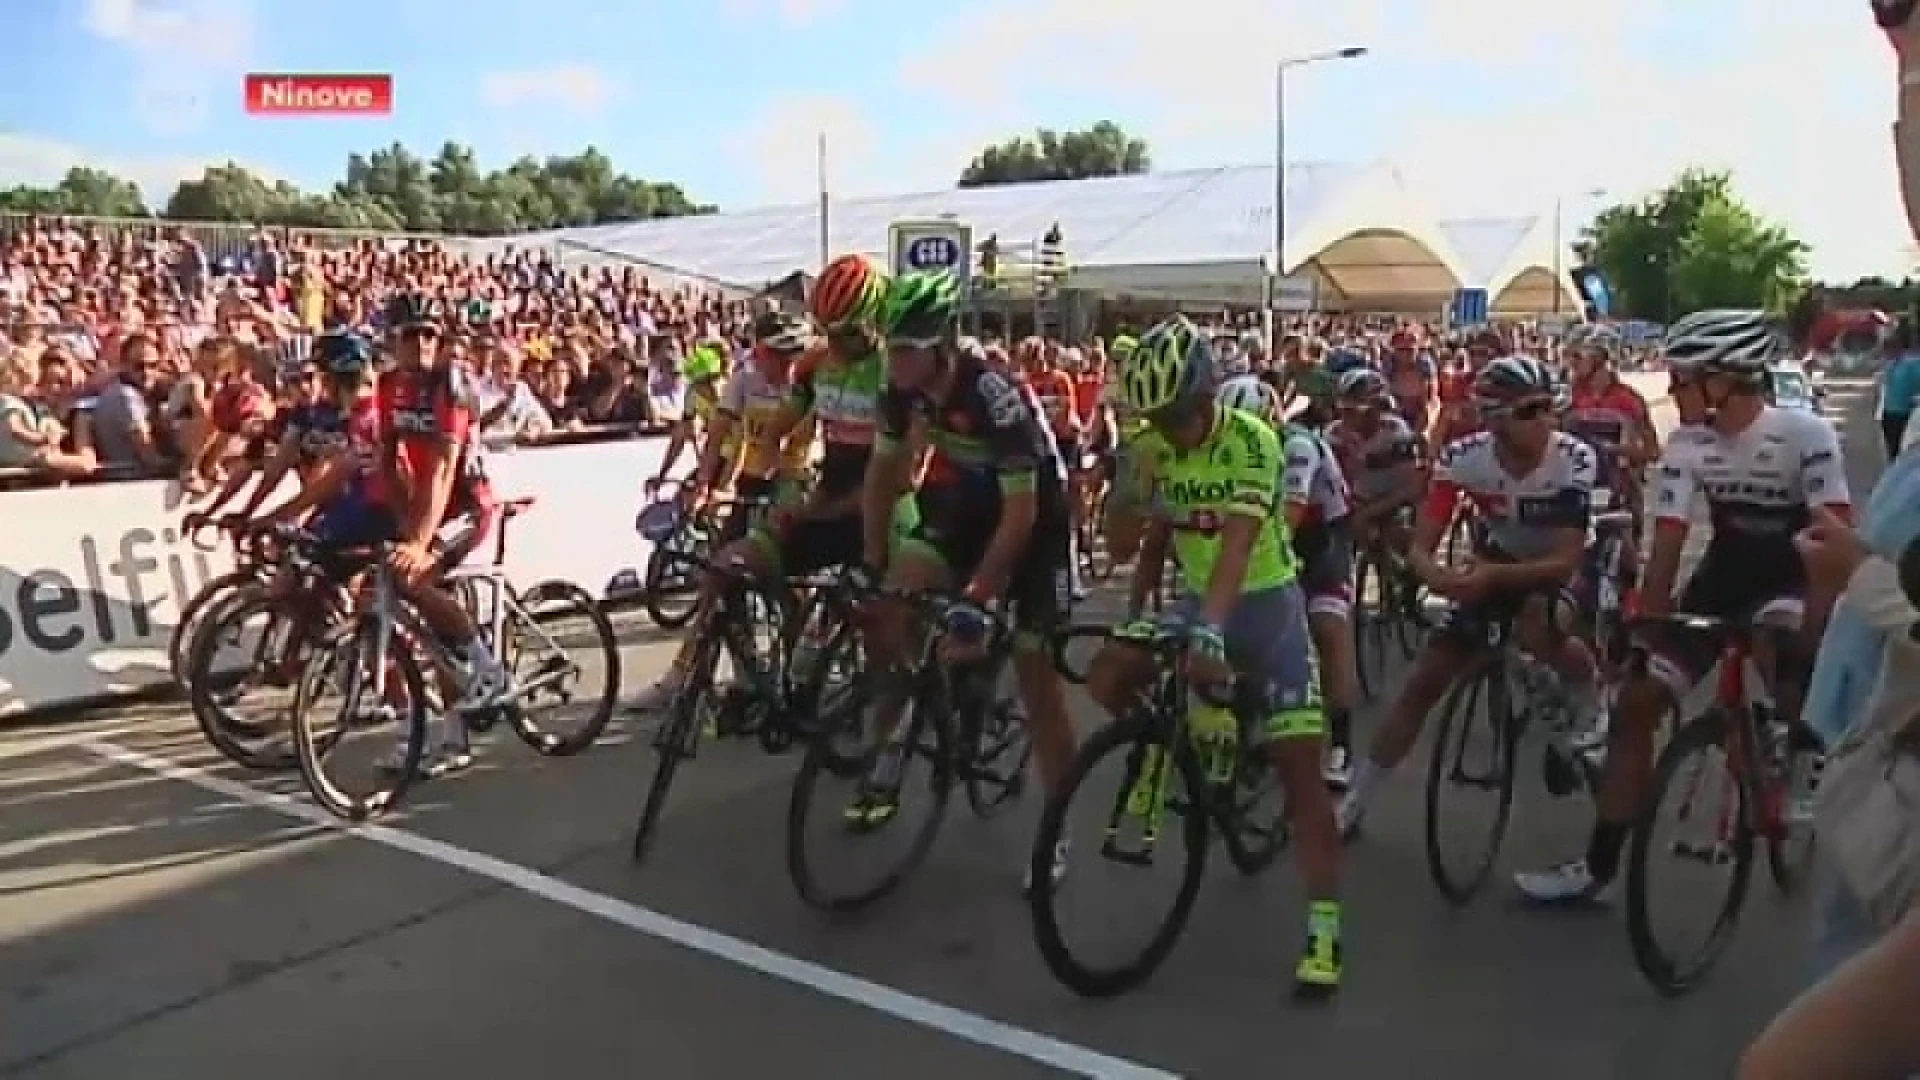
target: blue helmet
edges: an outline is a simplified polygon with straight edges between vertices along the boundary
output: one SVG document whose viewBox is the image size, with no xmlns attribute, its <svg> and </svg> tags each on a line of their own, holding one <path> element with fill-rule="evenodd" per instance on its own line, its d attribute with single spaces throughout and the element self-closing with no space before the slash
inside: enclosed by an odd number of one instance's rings
<svg viewBox="0 0 1920 1080">
<path fill-rule="evenodd" d="M 1328 373 L 1337 379 L 1348 371 L 1369 366 L 1367 359 L 1362 352 L 1348 347 L 1336 347 L 1330 351 L 1325 362 Z"/>
<path fill-rule="evenodd" d="M 374 366 L 374 351 L 370 342 L 362 336 L 349 330 L 342 329 L 326 333 L 315 339 L 313 346 L 313 360 L 328 374 L 341 377 L 363 375 Z"/>
</svg>

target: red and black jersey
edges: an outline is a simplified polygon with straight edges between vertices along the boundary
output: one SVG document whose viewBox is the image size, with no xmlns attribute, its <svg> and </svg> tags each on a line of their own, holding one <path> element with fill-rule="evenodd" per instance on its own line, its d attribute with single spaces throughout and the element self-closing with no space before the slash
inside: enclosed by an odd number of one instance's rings
<svg viewBox="0 0 1920 1080">
<path fill-rule="evenodd" d="M 377 389 L 382 441 L 403 484 L 410 485 L 413 477 L 423 475 L 431 457 L 449 446 L 457 454 L 455 484 L 448 502 L 448 514 L 468 513 L 492 502 L 477 443 L 479 406 L 475 385 L 464 372 L 443 369 L 392 370 L 381 377 Z"/>
</svg>

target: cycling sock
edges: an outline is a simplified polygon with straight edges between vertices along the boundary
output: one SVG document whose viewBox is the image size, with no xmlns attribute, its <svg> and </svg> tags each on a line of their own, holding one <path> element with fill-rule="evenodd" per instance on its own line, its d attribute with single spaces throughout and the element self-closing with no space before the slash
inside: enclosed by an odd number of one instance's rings
<svg viewBox="0 0 1920 1080">
<path fill-rule="evenodd" d="M 1608 882 L 1614 878 L 1618 870 L 1620 853 L 1630 828 L 1624 824 L 1596 820 L 1590 839 L 1586 858 L 1587 868 L 1596 882 Z"/>
<path fill-rule="evenodd" d="M 1336 900 L 1311 901 L 1308 910 L 1308 934 L 1339 937 L 1341 922 L 1341 904 Z"/>
<path fill-rule="evenodd" d="M 1334 747 L 1351 752 L 1352 711 L 1344 707 L 1334 707 L 1327 710 L 1330 744 Z"/>
</svg>

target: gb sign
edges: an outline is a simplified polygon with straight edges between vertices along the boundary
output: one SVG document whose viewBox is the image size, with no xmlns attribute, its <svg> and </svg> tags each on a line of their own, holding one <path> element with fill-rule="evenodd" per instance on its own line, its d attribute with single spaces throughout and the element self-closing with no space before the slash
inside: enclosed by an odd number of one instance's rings
<svg viewBox="0 0 1920 1080">
<path fill-rule="evenodd" d="M 898 220 L 890 226 L 890 263 L 895 274 L 928 271 L 947 271 L 955 274 L 963 287 L 969 283 L 972 269 L 972 232 L 969 226 L 952 219 Z"/>
</svg>

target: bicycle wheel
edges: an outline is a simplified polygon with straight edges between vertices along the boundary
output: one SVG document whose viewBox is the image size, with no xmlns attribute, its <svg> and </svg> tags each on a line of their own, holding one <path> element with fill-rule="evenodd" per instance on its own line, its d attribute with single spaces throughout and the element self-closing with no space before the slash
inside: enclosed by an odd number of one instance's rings
<svg viewBox="0 0 1920 1080">
<path fill-rule="evenodd" d="M 247 570 L 234 570 L 210 579 L 186 604 L 169 634 L 168 646 L 169 670 L 176 684 L 184 691 L 191 692 L 188 682 L 189 668 L 186 662 L 191 658 L 195 635 L 203 616 L 218 609 L 219 604 L 256 581 L 256 574 Z"/>
<path fill-rule="evenodd" d="M 1431 745 L 1425 796 L 1425 850 L 1431 878 L 1442 895 L 1454 905 L 1464 905 L 1474 899 L 1490 877 L 1509 824 L 1514 792 L 1519 721 L 1512 713 L 1504 662 L 1495 657 L 1486 657 L 1483 668 L 1456 680 L 1448 695 Z M 1444 814 L 1440 804 L 1443 791 L 1465 788 L 1491 790 L 1495 795 L 1494 814 L 1477 852 L 1464 867 L 1450 867 L 1441 832 L 1442 823 L 1457 815 Z M 1469 760 L 1484 753 L 1484 766 Z"/>
<path fill-rule="evenodd" d="M 1279 793 L 1272 768 L 1262 755 L 1255 751 L 1243 751 L 1236 767 L 1236 780 L 1231 789 L 1217 794 L 1215 798 L 1223 800 L 1216 808 L 1215 824 L 1232 865 L 1244 876 L 1255 876 L 1267 870 L 1288 845 L 1290 838 L 1285 798 L 1273 799 Z"/>
<path fill-rule="evenodd" d="M 278 611 L 279 605 L 257 589 L 231 592 L 209 604 L 199 619 L 184 665 L 189 707 L 202 734 L 213 748 L 235 764 L 256 771 L 281 771 L 298 767 L 295 752 L 286 740 L 288 700 L 276 690 L 272 669 L 288 647 L 284 635 L 292 630 L 290 621 Z M 223 654 L 220 647 L 231 642 L 239 647 L 237 654 Z M 253 689 L 266 689 L 264 696 L 250 693 Z"/>
<path fill-rule="evenodd" d="M 851 828 L 838 818 L 847 798 L 831 794 L 830 780 L 852 780 L 863 785 L 883 747 L 875 745 L 853 760 L 831 747 L 829 739 L 812 740 L 791 789 L 787 819 L 787 859 L 789 875 L 804 903 L 829 912 L 849 912 L 869 906 L 897 890 L 925 860 L 944 820 L 953 785 L 951 722 L 935 692 L 918 689 L 907 701 L 902 742 L 906 752 L 899 783 L 902 796 L 911 788 L 910 775 L 915 758 L 929 764 L 927 787 L 930 803 L 917 827 L 908 829 L 896 854 L 875 856 L 880 868 L 868 872 L 869 880 L 855 883 L 835 882 L 828 851 L 815 849 L 808 825 L 829 818 L 837 819 L 824 831 L 839 842 L 837 846 L 867 848 L 898 835 L 904 808 L 885 824 L 873 829 Z"/>
<path fill-rule="evenodd" d="M 1417 655 L 1425 640 L 1427 627 L 1423 586 L 1411 571 L 1402 566 L 1381 576 L 1383 583 L 1389 586 L 1384 592 L 1392 601 L 1383 604 L 1383 609 L 1392 620 L 1391 627 L 1403 662 L 1409 662 Z"/>
<path fill-rule="evenodd" d="M 502 656 L 522 690 L 519 699 L 506 710 L 514 730 L 523 742 L 542 756 L 569 757 L 591 746 L 603 732 L 613 713 L 621 684 L 621 657 L 611 621 L 587 592 L 568 582 L 550 581 L 532 586 L 507 607 Z M 585 694 L 578 692 L 596 670 L 603 681 L 598 689 Z M 555 713 L 579 713 L 577 723 L 563 724 Z"/>
<path fill-rule="evenodd" d="M 693 616 L 698 594 L 698 574 L 696 566 L 683 556 L 696 554 L 704 547 L 702 531 L 689 523 L 677 531 L 667 541 L 650 552 L 643 576 L 643 607 L 655 623 L 664 629 L 675 630 L 684 628 Z"/>
<path fill-rule="evenodd" d="M 1715 709 L 1695 719 L 1676 734 L 1659 757 L 1651 786 L 1631 833 L 1627 869 L 1627 925 L 1635 963 L 1645 978 L 1664 996 L 1677 997 L 1696 989 L 1732 939 L 1750 885 L 1754 852 L 1753 804 L 1749 768 L 1733 759 L 1727 746 L 1728 722 L 1740 722 Z M 1650 864 L 1656 853 L 1653 837 L 1667 793 L 1677 791 L 1684 796 L 1681 818 L 1688 816 L 1697 795 L 1708 795 L 1701 808 L 1717 829 L 1715 842 L 1706 846 L 1673 842 L 1658 852 L 1712 865 L 1731 861 L 1733 871 L 1727 890 L 1704 942 L 1692 956 L 1678 956 L 1656 934 L 1650 912 Z M 1730 771 L 1724 784 L 1709 784 L 1704 792 L 1700 781 L 1715 752 L 1727 757 Z M 1730 809 L 1724 801 L 1730 796 L 1735 801 Z"/>
<path fill-rule="evenodd" d="M 1780 780 L 1777 798 L 1780 804 L 1769 813 L 1772 820 L 1765 830 L 1765 848 L 1770 874 L 1778 891 L 1788 896 L 1799 888 L 1812 864 L 1818 837 L 1811 821 L 1795 821 L 1792 804 L 1800 790 L 1812 791 L 1822 755 L 1821 749 L 1803 734 L 1804 745 L 1789 744 L 1786 754 L 1786 777 Z"/>
<path fill-rule="evenodd" d="M 1162 965 L 1186 927 L 1202 881 L 1207 855 L 1209 820 L 1201 805 L 1205 779 L 1185 739 L 1176 739 L 1171 756 L 1173 781 L 1160 805 L 1146 808 L 1147 815 L 1179 813 L 1185 858 L 1177 889 L 1166 915 L 1141 948 L 1125 961 L 1101 964 L 1077 953 L 1063 931 L 1059 900 L 1072 889 L 1073 874 L 1053 888 L 1039 884 L 1050 880 L 1055 852 L 1067 835 L 1069 810 L 1094 770 L 1113 754 L 1125 755 L 1123 778 L 1111 809 L 1106 812 L 1106 835 L 1101 855 L 1118 862 L 1150 865 L 1151 856 L 1118 851 L 1115 839 L 1123 819 L 1140 817 L 1129 804 L 1147 766 L 1168 761 L 1166 748 L 1156 739 L 1156 723 L 1144 716 L 1132 716 L 1110 724 L 1093 734 L 1077 752 L 1059 789 L 1044 805 L 1034 840 L 1030 872 L 1036 887 L 1026 890 L 1036 946 L 1053 977 L 1074 992 L 1085 997 L 1111 997 L 1140 986 Z"/>
<path fill-rule="evenodd" d="M 650 850 L 657 824 L 679 765 L 696 754 L 702 727 L 702 710 L 712 690 L 713 676 L 721 645 L 718 636 L 710 632 L 703 635 L 694 651 L 686 680 L 675 699 L 666 719 L 656 731 L 653 744 L 657 759 L 631 843 L 630 855 L 633 862 L 642 862 Z"/>
<path fill-rule="evenodd" d="M 1385 666 L 1388 628 L 1385 621 L 1389 616 L 1387 587 L 1372 553 L 1364 553 L 1356 560 L 1353 599 L 1350 619 L 1354 641 L 1355 668 L 1362 697 L 1369 701 L 1374 700 L 1376 692 L 1385 688 Z M 1374 588 L 1369 595 L 1369 582 Z"/>
<path fill-rule="evenodd" d="M 987 705 L 971 745 L 961 749 L 971 754 L 971 762 L 963 771 L 968 804 L 976 816 L 983 820 L 993 817 L 1007 804 L 1023 793 L 1027 766 L 1032 750 L 1025 720 L 1012 701 L 1000 698 Z"/>
<path fill-rule="evenodd" d="M 427 739 L 426 690 L 417 655 L 396 628 L 382 629 L 379 620 L 369 614 L 345 625 L 326 637 L 309 656 L 296 689 L 293 711 L 293 742 L 302 776 L 315 801 L 335 816 L 353 823 L 387 814 L 400 805 L 416 778 Z M 350 732 L 373 731 L 385 736 L 399 735 L 395 759 L 368 769 L 377 778 L 368 786 L 345 783 L 340 744 Z M 342 703 L 333 711 L 317 707 L 321 694 L 339 689 Z M 331 724 L 322 725 L 322 712 L 333 712 Z M 376 686 L 384 686 L 385 693 L 376 698 Z"/>
</svg>

